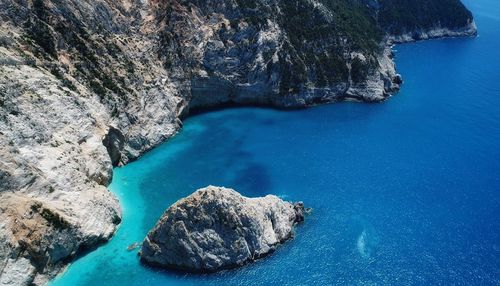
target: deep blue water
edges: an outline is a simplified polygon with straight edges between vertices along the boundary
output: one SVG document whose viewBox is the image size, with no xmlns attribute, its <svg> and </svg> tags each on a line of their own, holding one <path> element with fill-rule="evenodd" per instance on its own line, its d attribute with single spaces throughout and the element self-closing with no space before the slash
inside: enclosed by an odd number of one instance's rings
<svg viewBox="0 0 500 286">
<path fill-rule="evenodd" d="M 120 198 L 124 213 L 122 226 L 111 242 L 75 262 L 53 285 L 309 285 L 345 284 L 350 285 L 438 284 L 481 285 L 500 285 L 500 3 L 496 0 L 470 0 L 466 3 L 474 12 L 480 32 L 479 38 L 437 40 L 396 47 L 397 65 L 405 80 L 402 91 L 387 102 L 380 104 L 343 103 L 290 112 L 253 108 L 237 108 L 209 113 L 189 118 L 180 134 L 126 167 L 116 169 L 111 189 Z M 212 275 L 186 275 L 152 270 L 140 265 L 135 251 L 127 252 L 127 246 L 142 239 L 167 207 L 177 200 L 208 184 L 232 187 L 248 196 L 260 196 L 271 193 L 292 201 L 301 200 L 315 210 L 297 230 L 296 238 L 283 246 L 271 256 L 241 269 Z"/>
</svg>

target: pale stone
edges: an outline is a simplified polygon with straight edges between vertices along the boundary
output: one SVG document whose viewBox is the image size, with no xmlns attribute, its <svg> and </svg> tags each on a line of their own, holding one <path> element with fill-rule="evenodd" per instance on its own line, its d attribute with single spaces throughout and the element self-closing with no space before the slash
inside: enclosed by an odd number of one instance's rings
<svg viewBox="0 0 500 286">
<path fill-rule="evenodd" d="M 258 198 L 247 198 L 228 188 L 210 186 L 199 190 L 187 197 L 178 201 L 167 210 L 144 240 L 140 254 L 142 261 L 152 265 L 195 272 L 211 272 L 241 266 L 256 259 L 264 256 L 275 250 L 277 246 L 293 236 L 295 225 L 304 220 L 302 203 L 292 204 L 272 195 Z"/>
</svg>

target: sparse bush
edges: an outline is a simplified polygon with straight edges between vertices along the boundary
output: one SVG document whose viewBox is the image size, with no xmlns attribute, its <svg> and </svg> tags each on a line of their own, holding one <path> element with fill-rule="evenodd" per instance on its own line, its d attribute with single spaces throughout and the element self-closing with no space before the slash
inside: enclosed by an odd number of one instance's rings
<svg viewBox="0 0 500 286">
<path fill-rule="evenodd" d="M 69 228 L 70 226 L 69 222 L 67 221 L 57 213 L 47 208 L 43 207 L 43 204 L 40 202 L 35 202 L 30 207 L 33 212 L 40 214 L 40 216 L 46 220 L 50 225 L 57 229 L 61 230 Z"/>
<path fill-rule="evenodd" d="M 90 82 L 90 86 L 93 91 L 102 98 L 107 94 L 106 90 L 97 80 L 93 80 Z"/>
</svg>

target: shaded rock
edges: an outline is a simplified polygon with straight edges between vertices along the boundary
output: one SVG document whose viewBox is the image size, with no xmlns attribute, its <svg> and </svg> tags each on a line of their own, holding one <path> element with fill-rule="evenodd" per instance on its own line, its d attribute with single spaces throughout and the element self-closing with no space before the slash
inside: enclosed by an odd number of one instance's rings
<svg viewBox="0 0 500 286">
<path fill-rule="evenodd" d="M 123 151 L 125 138 L 119 129 L 115 128 L 112 125 L 104 138 L 102 142 L 106 148 L 110 157 L 113 166 L 117 166 L 121 160 L 121 151 Z"/>
<path fill-rule="evenodd" d="M 306 210 L 305 211 L 304 205 L 302 202 L 298 202 L 293 205 L 295 213 L 295 222 L 303 222 L 304 220 L 304 214 Z"/>
<path fill-rule="evenodd" d="M 400 74 L 396 74 L 393 78 L 393 83 L 398 84 L 396 85 L 401 85 L 403 82 L 402 76 Z"/>
<path fill-rule="evenodd" d="M 274 251 L 278 245 L 292 237 L 295 224 L 304 220 L 304 208 L 302 203 L 294 204 L 288 203 L 273 195 L 257 198 L 248 198 L 241 195 L 234 190 L 221 187 L 210 186 L 199 190 L 171 206 L 163 215 L 155 227 L 149 232 L 140 251 L 141 261 L 151 265 L 194 272 L 214 272 L 219 270 L 241 266 Z"/>
</svg>

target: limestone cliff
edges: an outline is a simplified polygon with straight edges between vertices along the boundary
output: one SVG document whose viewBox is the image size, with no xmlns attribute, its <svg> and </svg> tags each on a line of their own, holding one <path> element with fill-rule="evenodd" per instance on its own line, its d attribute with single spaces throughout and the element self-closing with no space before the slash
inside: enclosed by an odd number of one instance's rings
<svg viewBox="0 0 500 286">
<path fill-rule="evenodd" d="M 380 102 L 398 90 L 401 79 L 396 73 L 388 43 L 442 36 L 474 35 L 475 31 L 472 16 L 458 0 L 437 1 L 341 0 L 164 0 L 1 0 L 0 5 L 0 285 L 42 284 L 56 273 L 77 253 L 109 238 L 121 220 L 118 201 L 106 188 L 112 178 L 112 166 L 126 163 L 175 134 L 181 127 L 181 120 L 191 109 L 230 104 L 256 104 L 280 107 L 300 107 L 346 99 Z M 410 7 L 414 11 L 412 21 L 401 13 Z"/>
</svg>

